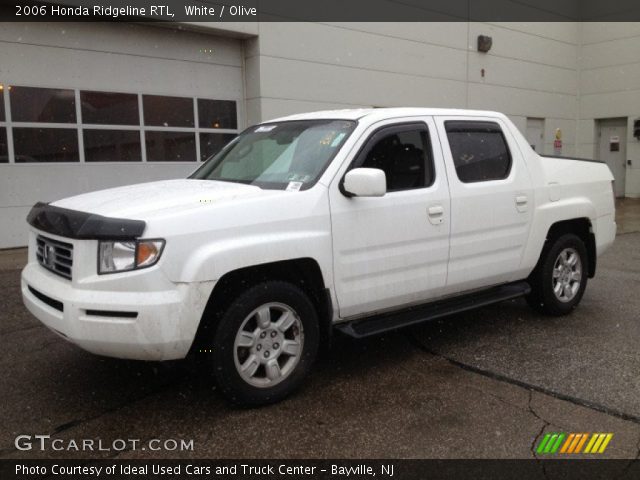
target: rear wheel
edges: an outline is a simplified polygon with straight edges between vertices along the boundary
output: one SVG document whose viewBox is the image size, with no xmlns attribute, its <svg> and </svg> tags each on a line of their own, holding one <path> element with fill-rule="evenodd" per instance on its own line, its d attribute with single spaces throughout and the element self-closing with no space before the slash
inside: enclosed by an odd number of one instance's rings
<svg viewBox="0 0 640 480">
<path fill-rule="evenodd" d="M 216 377 L 224 395 L 234 404 L 248 406 L 263 405 L 281 400 L 298 388 L 310 370 L 317 353 L 319 338 L 317 315 L 312 303 L 302 290 L 288 282 L 268 281 L 257 285 L 238 296 L 223 315 L 216 330 L 213 352 Z"/>
<path fill-rule="evenodd" d="M 544 249 L 540 260 L 529 280 L 532 290 L 527 299 L 530 305 L 543 313 L 551 315 L 564 315 L 569 313 L 579 304 L 587 284 L 588 260 L 586 248 L 583 241 L 577 236 L 573 234 L 566 234 L 559 237 Z"/>
</svg>

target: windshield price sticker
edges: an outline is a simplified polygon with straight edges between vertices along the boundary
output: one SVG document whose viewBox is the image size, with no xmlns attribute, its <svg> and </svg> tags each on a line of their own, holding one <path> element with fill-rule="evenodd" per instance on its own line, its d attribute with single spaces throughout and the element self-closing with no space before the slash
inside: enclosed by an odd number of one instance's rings
<svg viewBox="0 0 640 480">
<path fill-rule="evenodd" d="M 286 188 L 286 191 L 295 192 L 299 191 L 301 188 L 303 184 L 303 182 L 296 181 L 293 181 L 289 182 Z"/>
</svg>

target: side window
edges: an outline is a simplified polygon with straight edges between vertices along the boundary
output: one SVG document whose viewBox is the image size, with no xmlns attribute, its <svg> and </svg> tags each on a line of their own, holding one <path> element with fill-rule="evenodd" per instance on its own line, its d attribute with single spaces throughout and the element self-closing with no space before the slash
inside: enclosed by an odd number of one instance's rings
<svg viewBox="0 0 640 480">
<path fill-rule="evenodd" d="M 376 168 L 385 171 L 388 192 L 423 188 L 431 185 L 434 180 L 434 171 L 431 147 L 427 128 L 423 125 L 406 125 L 404 126 L 390 127 L 379 131 L 372 136 L 361 152 L 356 165 L 367 168 Z"/>
<path fill-rule="evenodd" d="M 506 140 L 499 125 L 493 122 L 473 121 L 445 121 L 445 128 L 458 178 L 465 183 L 470 183 L 504 179 L 508 177 L 511 167 L 512 161 Z"/>
</svg>

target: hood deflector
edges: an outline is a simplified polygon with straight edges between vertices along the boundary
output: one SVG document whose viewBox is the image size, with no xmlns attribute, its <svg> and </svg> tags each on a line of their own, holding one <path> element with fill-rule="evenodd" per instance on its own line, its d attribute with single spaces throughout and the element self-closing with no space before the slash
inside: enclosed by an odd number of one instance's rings
<svg viewBox="0 0 640 480">
<path fill-rule="evenodd" d="M 122 219 L 109 217 L 53 206 L 46 203 L 38 202 L 32 208 L 27 217 L 27 222 L 36 229 L 56 235 L 69 238 L 82 239 L 130 240 L 141 236 L 146 226 L 145 222 L 141 220 Z"/>
</svg>

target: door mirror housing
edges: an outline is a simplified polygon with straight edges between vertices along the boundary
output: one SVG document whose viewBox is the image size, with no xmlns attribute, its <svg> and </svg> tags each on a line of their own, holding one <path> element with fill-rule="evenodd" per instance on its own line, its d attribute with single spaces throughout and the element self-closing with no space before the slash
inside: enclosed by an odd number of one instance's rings
<svg viewBox="0 0 640 480">
<path fill-rule="evenodd" d="M 384 171 L 376 168 L 356 168 L 347 172 L 344 178 L 343 187 L 344 192 L 349 196 L 368 197 L 380 197 L 386 195 L 386 176 Z"/>
</svg>

